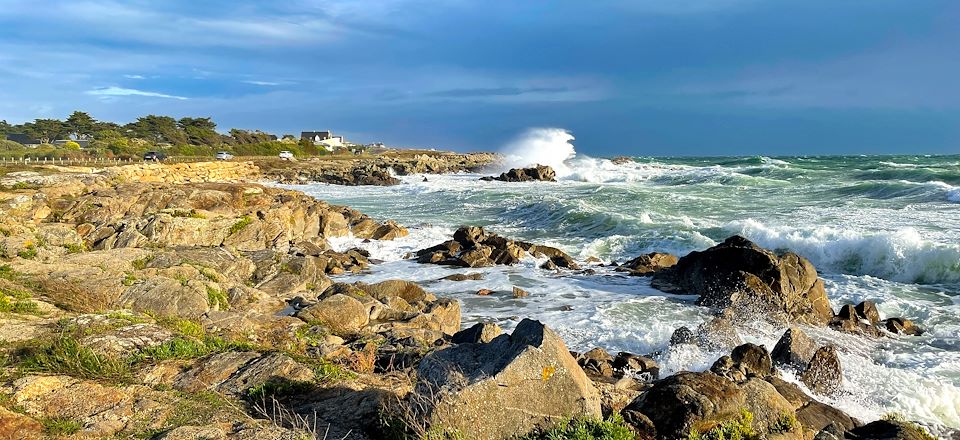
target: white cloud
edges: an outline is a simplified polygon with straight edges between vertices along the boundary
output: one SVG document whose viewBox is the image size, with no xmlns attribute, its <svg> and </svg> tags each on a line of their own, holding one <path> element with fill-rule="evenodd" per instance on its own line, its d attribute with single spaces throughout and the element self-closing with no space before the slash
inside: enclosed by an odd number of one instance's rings
<svg viewBox="0 0 960 440">
<path fill-rule="evenodd" d="M 133 74 L 125 74 L 127 75 L 122 75 L 126 78 L 131 79 L 135 79 L 140 80 L 145 79 L 145 76 L 141 75 Z"/>
<path fill-rule="evenodd" d="M 244 80 L 243 83 L 254 85 L 265 86 L 278 86 L 283 84 L 284 83 L 278 82 L 267 81 L 251 80 Z"/>
<path fill-rule="evenodd" d="M 99 88 L 85 92 L 90 95 L 110 97 L 119 96 L 138 96 L 164 98 L 182 100 L 187 100 L 187 97 L 166 94 L 154 92 L 145 91 L 134 89 L 111 86 L 112 87 Z"/>
</svg>

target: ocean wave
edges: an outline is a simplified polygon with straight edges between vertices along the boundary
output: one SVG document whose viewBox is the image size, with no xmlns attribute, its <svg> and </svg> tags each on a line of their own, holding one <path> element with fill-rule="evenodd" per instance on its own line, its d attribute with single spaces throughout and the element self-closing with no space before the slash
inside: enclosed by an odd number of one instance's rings
<svg viewBox="0 0 960 440">
<path fill-rule="evenodd" d="M 942 201 L 945 196 L 950 200 L 951 194 L 957 191 L 956 187 L 941 181 L 917 182 L 906 180 L 894 180 L 890 181 L 869 181 L 835 189 L 837 193 L 847 196 L 859 196 L 873 199 L 884 200 L 903 198 L 919 199 L 916 201 Z"/>
<path fill-rule="evenodd" d="M 729 222 L 724 228 L 727 232 L 742 235 L 767 248 L 788 249 L 809 259 L 821 270 L 858 275 L 869 275 L 890 280 L 912 283 L 927 284 L 960 282 L 960 246 L 953 244 L 940 244 L 923 239 L 917 229 L 905 228 L 890 232 L 869 233 L 823 226 L 801 228 L 768 226 L 754 219 Z"/>
<path fill-rule="evenodd" d="M 948 201 L 958 203 L 960 203 L 960 187 L 957 187 L 947 191 L 946 197 Z"/>
<path fill-rule="evenodd" d="M 960 185 L 960 170 L 952 169 L 921 167 L 914 168 L 900 168 L 868 170 L 862 171 L 852 176 L 858 180 L 869 181 L 908 181 L 919 183 L 933 182 L 935 181 L 944 182 L 950 185 Z"/>
</svg>

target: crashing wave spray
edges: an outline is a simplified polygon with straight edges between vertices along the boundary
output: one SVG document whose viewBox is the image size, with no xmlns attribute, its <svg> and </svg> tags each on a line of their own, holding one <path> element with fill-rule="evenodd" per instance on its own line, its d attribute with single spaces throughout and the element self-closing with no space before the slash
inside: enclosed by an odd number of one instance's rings
<svg viewBox="0 0 960 440">
<path fill-rule="evenodd" d="M 562 177 L 571 173 L 571 168 L 565 163 L 576 155 L 575 147 L 572 143 L 575 137 L 566 130 L 558 128 L 531 128 L 500 150 L 505 157 L 505 164 L 508 168 L 527 167 L 537 165 L 548 165 L 554 169 L 558 177 Z"/>
</svg>

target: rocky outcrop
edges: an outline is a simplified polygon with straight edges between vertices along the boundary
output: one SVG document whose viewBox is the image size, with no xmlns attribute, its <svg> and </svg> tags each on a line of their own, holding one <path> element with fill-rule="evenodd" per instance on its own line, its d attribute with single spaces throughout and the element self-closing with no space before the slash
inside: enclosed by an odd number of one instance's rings
<svg viewBox="0 0 960 440">
<path fill-rule="evenodd" d="M 327 160 L 320 158 L 292 162 L 276 160 L 266 160 L 257 162 L 265 179 L 291 184 L 318 182 L 351 186 L 366 185 L 387 186 L 401 183 L 394 175 L 433 174 L 464 172 L 474 172 L 500 159 L 497 155 L 486 153 L 455 154 L 447 153 L 433 153 L 408 156 L 381 156 L 374 158 L 362 158 L 342 160 Z"/>
<path fill-rule="evenodd" d="M 416 255 L 418 263 L 426 263 L 466 267 L 481 267 L 497 265 L 509 265 L 518 264 L 528 253 L 536 258 L 548 258 L 547 262 L 555 267 L 570 269 L 579 269 L 579 265 L 567 254 L 557 248 L 520 241 L 511 240 L 486 231 L 480 227 L 461 227 L 454 234 L 453 239 L 435 246 L 417 251 Z"/>
<path fill-rule="evenodd" d="M 357 283 L 353 284 L 336 283 L 322 292 L 315 303 L 302 303 L 297 305 L 302 308 L 294 315 L 308 323 L 319 323 L 338 336 L 350 338 L 367 334 L 387 334 L 396 338 L 412 338 L 428 344 L 459 331 L 461 319 L 459 302 L 447 299 L 440 299 L 424 290 L 414 283 L 400 280 L 388 280 L 374 284 Z"/>
<path fill-rule="evenodd" d="M 843 306 L 829 324 L 831 328 L 842 332 L 880 338 L 886 334 L 884 330 L 890 333 L 917 336 L 924 332 L 910 320 L 898 317 L 893 317 L 883 320 L 876 304 L 872 301 L 864 301 L 856 305 L 848 304 Z"/>
<path fill-rule="evenodd" d="M 413 395 L 408 398 L 408 403 L 434 432 L 455 432 L 468 438 L 483 439 L 501 439 L 524 435 L 539 427 L 547 427 L 572 417 L 600 417 L 600 401 L 596 390 L 557 335 L 537 321 L 522 320 L 511 335 L 502 335 L 487 343 L 465 343 L 437 351 L 424 358 L 417 369 L 418 381 Z"/>
<path fill-rule="evenodd" d="M 153 163 L 146 163 L 103 168 L 103 174 L 109 178 L 126 182 L 176 183 L 174 184 L 204 182 L 241 182 L 256 179 L 261 170 L 252 162 L 218 162 L 173 163 L 169 164 Z"/>
<path fill-rule="evenodd" d="M 670 269 L 661 271 L 653 276 L 652 286 L 667 292 L 682 292 L 699 295 L 697 304 L 724 310 L 729 309 L 735 311 L 734 316 L 741 318 L 760 317 L 780 322 L 800 322 L 825 326 L 834 316 L 822 282 L 811 262 L 796 254 L 788 253 L 778 255 L 757 245 L 742 237 L 734 236 L 720 244 L 704 251 L 691 253 L 681 259 Z"/>
<path fill-rule="evenodd" d="M 797 372 L 800 380 L 815 394 L 826 395 L 833 394 L 840 390 L 843 380 L 842 368 L 836 348 L 832 345 L 820 346 L 797 327 L 790 327 L 783 335 L 774 348 L 772 355 L 773 362 L 782 367 L 791 369 Z"/>
<path fill-rule="evenodd" d="M 651 276 L 660 271 L 674 266 L 678 263 L 678 258 L 672 254 L 664 253 L 654 252 L 638 256 L 617 267 L 616 270 L 622 272 L 629 272 L 630 275 L 637 276 Z"/>
<path fill-rule="evenodd" d="M 480 180 L 489 181 L 518 182 L 543 181 L 556 182 L 556 174 L 552 167 L 544 165 L 537 165 L 529 168 L 514 168 L 495 177 L 491 176 L 481 178 Z"/>
</svg>

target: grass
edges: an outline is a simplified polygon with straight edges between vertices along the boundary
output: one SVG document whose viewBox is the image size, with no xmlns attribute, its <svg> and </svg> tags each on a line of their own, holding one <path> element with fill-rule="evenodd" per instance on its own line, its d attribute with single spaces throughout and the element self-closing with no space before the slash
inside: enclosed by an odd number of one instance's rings
<svg viewBox="0 0 960 440">
<path fill-rule="evenodd" d="M 355 373 L 352 372 L 345 368 L 324 359 L 320 359 L 318 362 L 314 362 L 314 368 L 313 366 L 315 380 L 320 383 L 326 383 L 352 379 L 356 377 Z"/>
<path fill-rule="evenodd" d="M 178 337 L 158 346 L 145 349 L 133 356 L 132 362 L 158 362 L 173 359 L 193 359 L 216 353 L 231 351 L 245 351 L 255 349 L 251 344 L 229 341 L 216 337 L 208 336 L 201 339 Z"/>
<path fill-rule="evenodd" d="M 37 303 L 28 299 L 9 296 L 2 292 L 0 292 L 0 312 L 7 313 L 11 313 L 25 315 L 42 315 L 42 314 Z M 17 292 L 18 294 L 22 294 L 24 292 Z M 12 297 L 15 301 L 10 301 Z"/>
<path fill-rule="evenodd" d="M 246 227 L 251 224 L 253 220 L 250 216 L 245 215 L 238 221 L 229 228 L 228 235 L 233 235 Z"/>
<path fill-rule="evenodd" d="M 69 254 L 81 253 L 87 250 L 85 244 L 81 243 L 69 243 L 64 246 Z"/>
<path fill-rule="evenodd" d="M 137 282 L 138 278 L 132 273 L 127 272 L 129 273 L 126 273 L 124 279 L 121 281 L 122 285 L 127 286 L 131 286 Z"/>
<path fill-rule="evenodd" d="M 51 418 L 45 417 L 39 420 L 43 427 L 44 433 L 53 436 L 58 436 L 71 435 L 77 433 L 83 428 L 83 424 L 76 420 L 58 417 Z"/>
<path fill-rule="evenodd" d="M 17 255 L 21 258 L 26 259 L 32 259 L 37 256 L 38 252 L 37 248 L 31 243 L 26 245 L 25 249 L 21 250 Z"/>
<path fill-rule="evenodd" d="M 146 257 L 134 260 L 131 263 L 134 269 L 140 270 L 144 270 L 149 263 L 155 258 L 151 255 Z"/>
<path fill-rule="evenodd" d="M 635 436 L 619 414 L 614 414 L 605 420 L 593 419 L 575 419 L 563 421 L 559 423 L 551 429 L 532 433 L 521 438 L 525 440 L 612 440 L 633 440 Z"/>
<path fill-rule="evenodd" d="M 221 290 L 210 286 L 206 287 L 208 306 L 218 310 L 225 311 L 230 309 L 230 304 L 226 294 Z"/>
<path fill-rule="evenodd" d="M 692 429 L 685 440 L 759 440 L 761 437 L 752 429 L 753 414 L 745 409 L 741 409 L 739 417 L 735 419 L 726 421 L 704 433 L 700 433 L 697 429 Z"/>
<path fill-rule="evenodd" d="M 131 376 L 130 364 L 122 360 L 98 354 L 86 347 L 82 346 L 76 338 L 68 336 L 60 336 L 52 341 L 46 342 L 41 341 L 35 346 L 22 349 L 18 352 L 20 370 L 31 372 L 41 372 L 57 374 L 63 374 L 75 377 L 89 379 L 107 379 L 123 382 L 128 380 Z"/>
<path fill-rule="evenodd" d="M 13 281 L 17 274 L 9 265 L 0 265 L 0 279 L 10 280 Z"/>
</svg>

